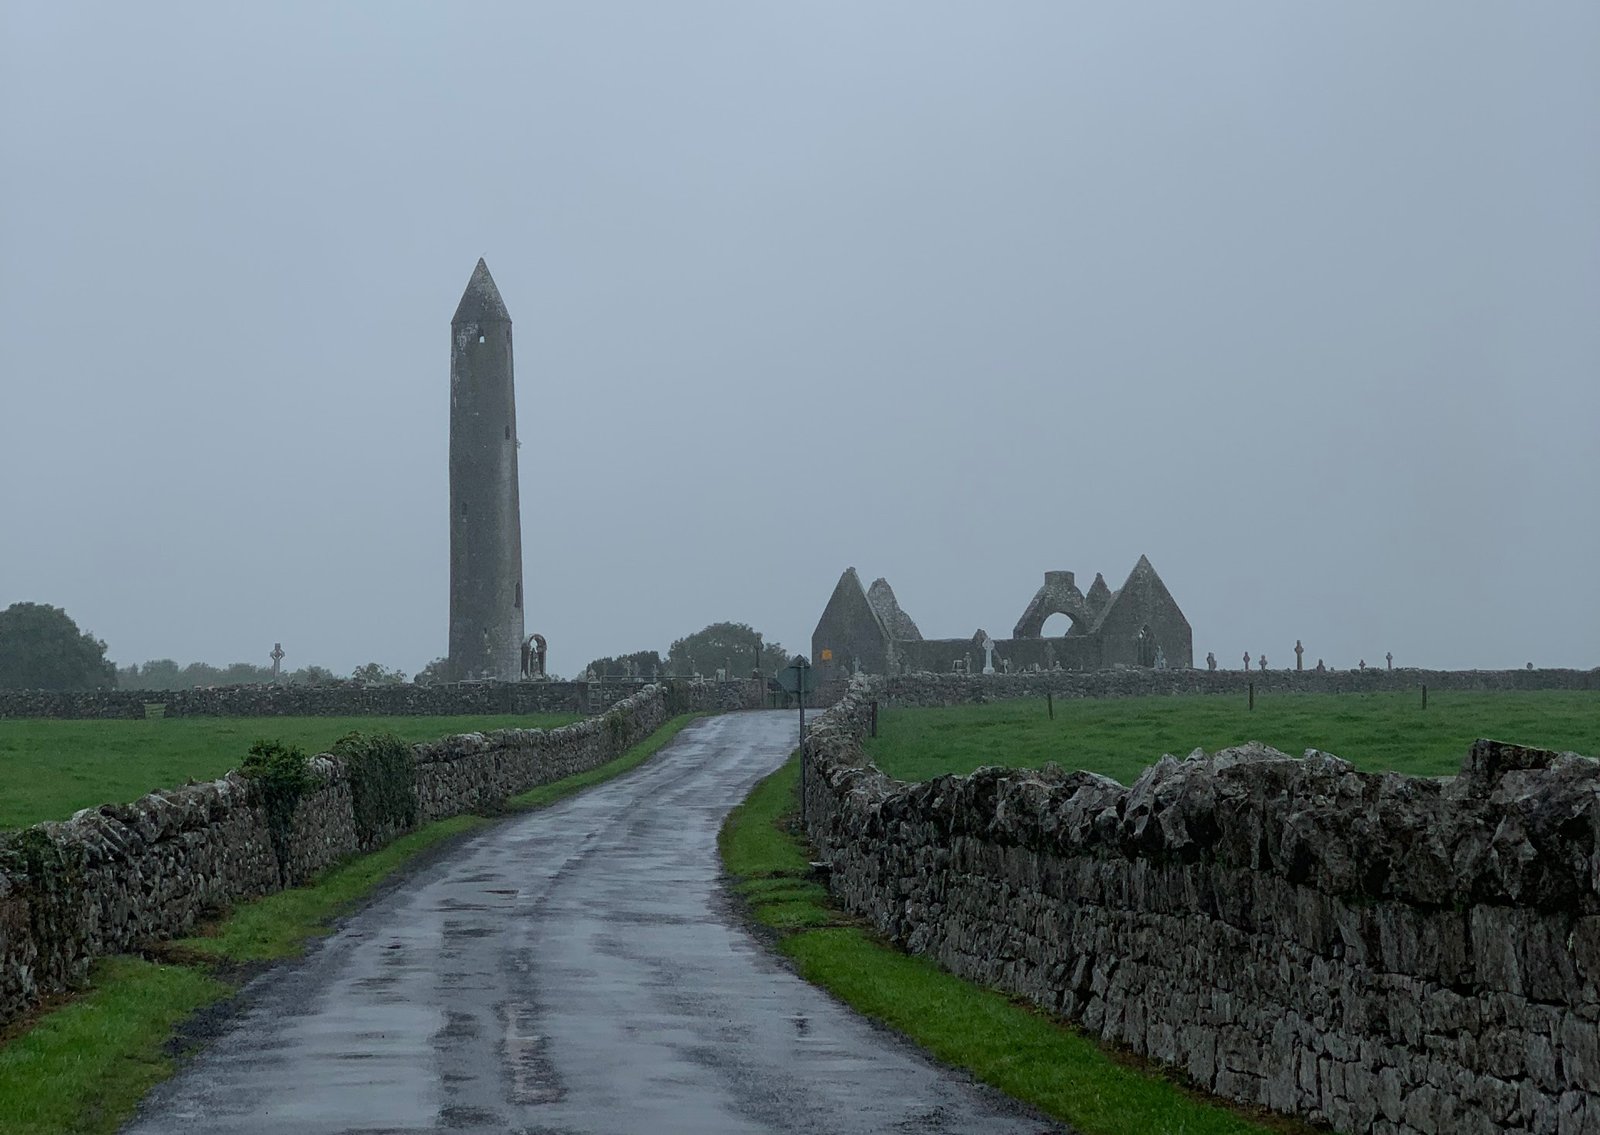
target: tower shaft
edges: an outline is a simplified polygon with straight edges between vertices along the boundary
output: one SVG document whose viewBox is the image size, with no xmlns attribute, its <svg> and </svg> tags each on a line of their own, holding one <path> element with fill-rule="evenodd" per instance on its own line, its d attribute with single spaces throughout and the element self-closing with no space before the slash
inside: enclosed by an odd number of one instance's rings
<svg viewBox="0 0 1600 1135">
<path fill-rule="evenodd" d="M 452 321 L 450 446 L 449 451 L 451 556 L 450 577 L 449 671 L 454 679 L 483 678 L 514 680 L 520 675 L 520 648 L 525 628 L 511 319 L 483 260 L 479 261 Z"/>
</svg>

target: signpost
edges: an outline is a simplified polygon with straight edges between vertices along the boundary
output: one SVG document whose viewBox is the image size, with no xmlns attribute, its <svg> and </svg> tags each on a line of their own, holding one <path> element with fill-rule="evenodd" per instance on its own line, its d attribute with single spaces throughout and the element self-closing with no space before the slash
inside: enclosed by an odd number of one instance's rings
<svg viewBox="0 0 1600 1135">
<path fill-rule="evenodd" d="M 806 819 L 805 722 L 805 696 L 815 690 L 817 673 L 806 658 L 801 656 L 777 674 L 777 681 L 786 692 L 799 696 L 799 744 L 801 756 L 800 777 L 801 817 L 803 826 Z"/>
</svg>

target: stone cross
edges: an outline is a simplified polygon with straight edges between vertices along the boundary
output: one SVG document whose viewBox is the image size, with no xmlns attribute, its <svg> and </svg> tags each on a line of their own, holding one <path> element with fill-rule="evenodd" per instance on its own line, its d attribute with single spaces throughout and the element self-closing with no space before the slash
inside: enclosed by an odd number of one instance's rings
<svg viewBox="0 0 1600 1135">
<path fill-rule="evenodd" d="M 1387 668 L 1392 671 L 1393 668 L 1393 656 L 1392 652 L 1386 652 L 1386 658 Z"/>
<path fill-rule="evenodd" d="M 1162 647 L 1158 645 L 1155 652 L 1154 665 L 1157 670 L 1166 670 L 1166 658 Z"/>
<path fill-rule="evenodd" d="M 985 654 L 983 673 L 987 675 L 992 675 L 996 673 L 993 657 L 994 651 L 994 641 L 985 633 L 979 643 Z"/>
<path fill-rule="evenodd" d="M 1301 641 L 1297 639 L 1294 650 L 1296 657 L 1296 670 L 1300 671 L 1304 669 L 1303 664 L 1303 657 L 1304 649 Z"/>
<path fill-rule="evenodd" d="M 1243 653 L 1243 668 L 1247 673 L 1251 659 L 1250 655 L 1247 651 Z"/>
<path fill-rule="evenodd" d="M 1216 671 L 1217 667 L 1217 663 L 1215 655 L 1213 651 L 1208 651 L 1206 658 L 1207 665 L 1209 671 Z"/>
<path fill-rule="evenodd" d="M 1259 657 L 1258 662 L 1259 669 L 1262 671 L 1266 671 L 1268 663 L 1266 657 L 1264 654 Z"/>
<path fill-rule="evenodd" d="M 280 643 L 275 643 L 274 648 L 270 655 L 272 662 L 272 676 L 274 683 L 279 680 L 281 673 L 281 662 L 285 655 Z"/>
</svg>

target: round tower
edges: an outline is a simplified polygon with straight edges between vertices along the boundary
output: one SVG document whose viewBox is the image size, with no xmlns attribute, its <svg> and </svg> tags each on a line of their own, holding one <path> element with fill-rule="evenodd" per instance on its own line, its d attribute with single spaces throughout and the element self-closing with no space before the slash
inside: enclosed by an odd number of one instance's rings
<svg viewBox="0 0 1600 1135">
<path fill-rule="evenodd" d="M 452 320 L 450 445 L 449 450 L 451 555 L 450 588 L 449 669 L 453 679 L 482 678 L 514 680 L 520 676 L 524 617 L 512 339 L 512 321 L 484 260 L 479 260 Z"/>
</svg>

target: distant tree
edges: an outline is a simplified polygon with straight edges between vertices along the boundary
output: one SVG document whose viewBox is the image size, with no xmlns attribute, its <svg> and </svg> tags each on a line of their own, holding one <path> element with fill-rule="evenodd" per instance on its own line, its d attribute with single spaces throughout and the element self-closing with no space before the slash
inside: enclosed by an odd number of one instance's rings
<svg viewBox="0 0 1600 1135">
<path fill-rule="evenodd" d="M 140 669 L 140 678 L 144 688 L 155 689 L 165 689 L 176 688 L 182 677 L 180 665 L 174 660 L 169 658 L 147 661 Z"/>
<path fill-rule="evenodd" d="M 356 668 L 351 675 L 351 679 L 367 684 L 380 685 L 405 683 L 406 675 L 399 670 L 386 668 L 376 662 L 370 662 Z"/>
<path fill-rule="evenodd" d="M 288 677 L 289 683 L 299 685 L 322 685 L 334 683 L 340 680 L 339 676 L 327 668 L 311 665 L 292 672 Z"/>
<path fill-rule="evenodd" d="M 635 675 L 647 679 L 654 675 L 661 675 L 665 670 L 665 664 L 659 653 L 653 650 L 643 650 L 620 656 L 598 658 L 590 662 L 588 667 L 600 678 L 619 678 L 628 676 L 628 665 L 632 663 Z"/>
<path fill-rule="evenodd" d="M 788 655 L 780 643 L 767 640 L 749 625 L 742 623 L 721 622 L 712 624 L 693 634 L 677 640 L 670 647 L 667 660 L 669 671 L 682 677 L 697 673 L 709 675 L 725 667 L 736 675 L 749 673 L 757 667 L 757 646 L 760 646 L 760 672 L 769 675 L 788 663 Z"/>
<path fill-rule="evenodd" d="M 125 689 L 165 690 L 188 689 L 224 685 L 268 684 L 273 681 L 272 668 L 247 662 L 236 662 L 223 667 L 201 662 L 190 663 L 181 667 L 173 659 L 157 659 L 119 669 L 119 684 Z"/>
<path fill-rule="evenodd" d="M 440 657 L 434 659 L 417 672 L 413 682 L 419 685 L 432 685 L 449 681 L 448 658 Z"/>
<path fill-rule="evenodd" d="M 218 684 L 228 685 L 249 684 L 267 684 L 272 682 L 273 678 L 271 667 L 245 662 L 236 662 L 222 669 L 218 675 Z"/>
<path fill-rule="evenodd" d="M 76 690 L 115 688 L 118 676 L 115 664 L 105 658 L 106 644 L 81 629 L 61 608 L 35 603 L 14 603 L 0 614 L 0 688 L 27 689 Z"/>
<path fill-rule="evenodd" d="M 118 668 L 118 684 L 121 689 L 166 690 L 179 688 L 180 669 L 177 663 L 169 658 Z"/>
</svg>

